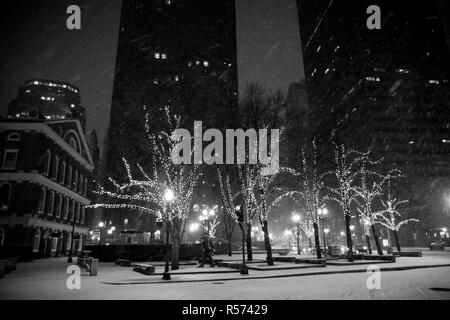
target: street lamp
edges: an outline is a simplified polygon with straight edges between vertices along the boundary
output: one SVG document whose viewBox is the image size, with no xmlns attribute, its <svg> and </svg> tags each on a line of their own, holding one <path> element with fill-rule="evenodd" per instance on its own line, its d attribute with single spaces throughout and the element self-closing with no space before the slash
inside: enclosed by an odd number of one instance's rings
<svg viewBox="0 0 450 320">
<path fill-rule="evenodd" d="M 295 223 L 296 227 L 296 232 L 297 250 L 297 254 L 301 255 L 300 244 L 300 224 L 301 218 L 300 214 L 296 213 L 294 213 L 291 218 L 294 223 Z"/>
<path fill-rule="evenodd" d="M 190 226 L 189 230 L 191 231 L 189 232 L 196 232 L 199 228 L 199 224 L 197 223 L 192 223 Z"/>
<path fill-rule="evenodd" d="M 67 262 L 70 263 L 74 262 L 73 261 L 72 257 L 73 251 L 74 238 L 75 222 L 75 214 L 73 214 L 72 229 L 71 237 L 71 241 L 69 255 Z"/>
<path fill-rule="evenodd" d="M 239 204 L 235 208 L 235 214 L 238 220 L 239 225 L 241 229 L 242 237 L 242 265 L 240 269 L 240 274 L 243 275 L 248 275 L 248 269 L 245 263 L 245 230 L 244 217 L 243 210 Z"/>
<path fill-rule="evenodd" d="M 329 228 L 325 228 L 324 231 L 324 235 L 327 235 L 329 234 L 330 230 Z M 327 242 L 325 242 L 325 246 L 326 248 L 328 244 L 327 243 Z M 325 239 L 324 240 L 326 241 L 326 237 L 324 236 Z M 328 240 L 329 240 L 329 236 L 328 236 Z"/>
<path fill-rule="evenodd" d="M 318 209 L 319 218 L 319 220 L 321 216 L 323 220 L 322 225 L 322 231 L 324 243 L 324 255 L 327 256 L 327 251 L 326 240 L 325 231 L 326 217 L 328 214 L 328 209 L 325 207 Z"/>
<path fill-rule="evenodd" d="M 171 189 L 167 189 L 164 195 L 164 197 L 167 202 L 171 202 L 173 201 L 175 197 L 173 191 Z"/>
<path fill-rule="evenodd" d="M 171 278 L 169 270 L 169 264 L 170 250 L 169 243 L 170 225 L 168 219 L 166 219 L 166 253 L 165 266 L 165 270 L 163 274 L 163 280 L 171 280 Z M 170 206 L 175 197 L 173 192 L 170 188 L 165 191 L 164 198 L 166 202 L 167 202 L 168 206 L 167 210 L 170 211 L 171 207 Z M 164 222 L 162 221 L 158 221 L 157 224 L 159 228 L 161 228 Z"/>
</svg>

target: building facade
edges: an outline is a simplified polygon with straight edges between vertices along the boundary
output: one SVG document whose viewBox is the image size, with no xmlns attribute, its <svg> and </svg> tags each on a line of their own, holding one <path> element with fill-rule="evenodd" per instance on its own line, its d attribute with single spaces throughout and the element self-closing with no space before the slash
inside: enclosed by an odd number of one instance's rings
<svg viewBox="0 0 450 320">
<path fill-rule="evenodd" d="M 8 119 L 0 122 L 0 159 L 1 163 L 0 172 L 0 227 L 2 235 L 1 244 L 4 246 L 25 248 L 31 257 L 50 257 L 69 253 L 72 240 L 74 250 L 81 250 L 88 234 L 86 208 L 90 203 L 88 196 L 94 168 L 93 161 L 79 120 L 60 120 Z"/>
<path fill-rule="evenodd" d="M 419 218 L 423 227 L 439 227 L 445 217 L 443 193 L 449 185 L 450 169 L 448 165 L 450 161 L 450 56 L 438 0 L 413 2 L 405 1 L 377 1 L 381 11 L 381 29 L 369 30 L 365 24 L 369 16 L 366 12 L 372 2 L 359 0 L 343 1 L 316 0 L 312 1 L 298 1 L 298 11 L 310 111 L 308 119 L 311 132 L 320 142 L 320 146 L 329 145 L 331 139 L 339 143 L 346 143 L 365 151 L 370 150 L 376 158 L 383 158 L 386 170 L 396 168 L 401 169 L 407 178 L 401 191 L 403 198 L 408 199 L 415 209 L 410 212 L 411 216 Z M 332 154 L 328 148 L 322 154 Z"/>
<path fill-rule="evenodd" d="M 80 103 L 80 93 L 79 89 L 70 83 L 52 80 L 40 79 L 31 79 L 26 81 L 23 85 L 19 87 L 17 97 L 11 101 L 8 110 L 8 118 L 30 118 L 52 120 L 77 119 L 79 120 L 84 131 L 86 122 L 85 109 Z"/>
</svg>

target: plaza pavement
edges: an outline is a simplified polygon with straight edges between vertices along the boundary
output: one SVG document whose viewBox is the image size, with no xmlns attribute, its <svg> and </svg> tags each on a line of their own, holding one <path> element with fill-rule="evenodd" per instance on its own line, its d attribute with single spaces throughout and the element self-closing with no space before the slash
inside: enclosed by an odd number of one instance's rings
<svg viewBox="0 0 450 320">
<path fill-rule="evenodd" d="M 133 292 L 147 289 L 160 288 L 169 285 L 174 286 L 182 284 L 197 286 L 203 284 L 217 284 L 228 283 L 232 286 L 239 286 L 239 283 L 249 283 L 252 279 L 255 283 L 270 282 L 277 279 L 281 281 L 310 281 L 311 278 L 324 279 L 345 277 L 351 281 L 363 277 L 367 277 L 367 265 L 352 265 L 320 267 L 308 264 L 280 263 L 276 261 L 274 270 L 249 270 L 249 275 L 240 275 L 239 271 L 221 267 L 211 268 L 206 266 L 202 269 L 195 266 L 182 266 L 178 271 L 171 271 L 171 281 L 164 281 L 161 276 L 164 267 L 160 264 L 156 267 L 156 275 L 146 276 L 133 271 L 131 267 L 123 267 L 117 266 L 113 263 L 100 263 L 98 276 L 91 277 L 83 273 L 81 280 L 82 290 L 67 290 L 66 282 L 69 275 L 65 272 L 68 265 L 65 258 L 38 260 L 26 263 L 19 263 L 17 270 L 0 279 L 0 299 L 92 299 L 96 297 L 101 299 L 108 295 L 110 290 L 119 294 L 113 298 L 128 299 L 128 295 L 121 296 L 119 292 Z M 382 274 L 423 274 L 430 278 L 432 274 L 438 274 L 450 279 L 450 251 L 438 252 L 425 250 L 422 257 L 399 257 L 395 263 L 379 263 L 373 261 L 369 265 L 379 266 Z M 251 265 L 264 265 L 265 254 L 255 254 L 254 261 Z M 237 260 L 240 256 L 236 255 L 232 257 L 222 256 L 216 256 L 217 259 L 230 260 Z M 316 289 L 329 285 L 329 279 L 321 285 L 316 285 Z M 174 295 L 159 296 L 160 299 L 170 299 Z M 281 271 L 276 267 L 290 267 Z M 158 299 L 156 295 L 153 299 Z"/>
</svg>

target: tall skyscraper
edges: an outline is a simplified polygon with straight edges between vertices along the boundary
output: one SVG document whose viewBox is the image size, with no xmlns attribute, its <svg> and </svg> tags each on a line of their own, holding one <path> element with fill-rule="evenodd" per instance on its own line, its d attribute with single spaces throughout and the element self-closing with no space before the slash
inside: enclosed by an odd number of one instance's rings
<svg viewBox="0 0 450 320">
<path fill-rule="evenodd" d="M 397 167 L 405 173 L 410 184 L 405 194 L 412 200 L 421 197 L 423 201 L 415 202 L 422 205 L 433 197 L 442 197 L 442 189 L 433 187 L 449 177 L 450 145 L 449 52 L 444 33 L 437 1 L 377 1 L 381 11 L 381 29 L 369 30 L 365 23 L 369 15 L 366 11 L 372 1 L 331 1 L 327 0 L 311 1 L 298 1 L 298 8 L 307 86 L 311 111 L 309 119 L 313 134 L 321 139 L 324 144 L 329 143 L 330 138 L 350 143 L 363 150 L 372 150 L 375 156 L 383 157 L 387 168 Z M 429 207 L 426 215 L 423 208 L 419 210 L 422 221 L 432 216 L 428 211 L 435 211 L 436 217 L 429 220 L 430 224 L 438 223 L 440 211 Z"/>
<path fill-rule="evenodd" d="M 236 33 L 234 0 L 211 1 L 207 0 L 125 0 L 123 3 L 116 66 L 116 70 L 106 155 L 106 173 L 116 178 L 124 178 L 123 164 L 121 158 L 125 157 L 132 163 L 139 163 L 150 169 L 150 150 L 144 127 L 144 112 L 150 112 L 157 118 L 167 106 L 175 113 L 182 115 L 183 119 L 182 127 L 192 131 L 194 120 L 202 120 L 204 128 L 210 127 L 223 128 L 229 124 L 237 107 Z M 154 121 L 151 125 L 151 130 L 160 131 L 162 122 Z M 212 189 L 209 184 L 205 189 Z"/>
</svg>

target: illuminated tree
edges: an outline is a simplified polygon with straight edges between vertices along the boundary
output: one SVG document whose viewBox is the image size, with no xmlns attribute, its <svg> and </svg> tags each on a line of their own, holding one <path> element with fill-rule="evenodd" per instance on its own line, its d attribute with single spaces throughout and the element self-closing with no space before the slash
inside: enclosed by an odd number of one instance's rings
<svg viewBox="0 0 450 320">
<path fill-rule="evenodd" d="M 322 254 L 320 246 L 319 227 L 318 228 L 319 218 L 319 211 L 324 205 L 325 198 L 323 195 L 324 186 L 323 179 L 324 175 L 319 175 L 317 161 L 317 148 L 314 140 L 312 140 L 312 149 L 308 152 L 303 149 L 302 152 L 302 156 L 301 173 L 294 172 L 295 176 L 300 177 L 300 181 L 297 190 L 290 192 L 290 196 L 294 201 L 298 207 L 303 209 L 306 212 L 307 218 L 303 229 L 309 240 L 308 235 L 312 227 L 315 243 L 317 259 L 322 259 Z"/>
<path fill-rule="evenodd" d="M 359 215 L 363 222 L 363 228 L 367 243 L 369 253 L 372 254 L 370 242 L 370 236 L 372 231 L 378 254 L 383 255 L 382 248 L 380 244 L 378 234 L 375 225 L 378 212 L 374 211 L 374 203 L 382 193 L 382 186 L 386 180 L 391 176 L 392 172 L 387 176 L 384 176 L 374 171 L 367 168 L 369 166 L 376 166 L 380 164 L 382 160 L 376 161 L 372 161 L 367 158 L 365 162 L 363 160 L 360 171 L 360 185 L 355 187 L 355 190 L 358 196 L 357 201 L 358 204 L 357 209 Z"/>
<path fill-rule="evenodd" d="M 355 185 L 359 172 L 358 166 L 363 162 L 368 160 L 367 155 L 369 153 L 364 153 L 348 148 L 342 144 L 340 145 L 334 144 L 335 149 L 334 154 L 335 169 L 328 173 L 335 178 L 337 185 L 333 187 L 327 186 L 330 195 L 326 197 L 336 202 L 341 206 L 344 216 L 345 222 L 348 253 L 348 260 L 352 263 L 354 259 L 353 254 L 353 242 L 350 228 L 351 220 L 351 207 L 356 202 L 358 194 L 355 189 Z"/>
<path fill-rule="evenodd" d="M 388 180 L 387 195 L 387 199 L 381 201 L 383 209 L 377 212 L 377 218 L 376 222 L 384 226 L 389 230 L 393 231 L 396 243 L 397 250 L 400 252 L 401 250 L 400 243 L 398 237 L 398 232 L 402 226 L 410 222 L 417 222 L 420 220 L 414 219 L 409 219 L 399 220 L 406 208 L 400 209 L 400 208 L 408 203 L 408 200 L 399 200 L 391 195 L 391 185 L 390 180 Z"/>
<path fill-rule="evenodd" d="M 126 182 L 118 182 L 110 177 L 109 179 L 116 191 L 108 191 L 102 185 L 97 193 L 114 201 L 110 203 L 100 203 L 92 205 L 93 208 L 121 208 L 138 210 L 143 213 L 155 215 L 158 221 L 164 222 L 171 236 L 172 248 L 171 252 L 172 258 L 172 270 L 179 269 L 179 260 L 181 240 L 184 234 L 186 223 L 190 210 L 194 188 L 200 176 L 198 166 L 185 164 L 174 164 L 171 158 L 171 149 L 179 142 L 179 138 L 172 135 L 173 131 L 180 126 L 180 117 L 171 115 L 167 107 L 163 115 L 166 128 L 157 134 L 152 132 L 149 125 L 151 120 L 149 113 L 146 114 L 145 127 L 152 150 L 152 164 L 151 173 L 147 173 L 140 164 L 136 165 L 137 169 L 134 174 L 125 158 L 123 161 L 127 175 Z"/>
<path fill-rule="evenodd" d="M 228 242 L 228 255 L 232 257 L 232 238 L 235 226 L 239 223 L 238 218 L 236 214 L 236 208 L 238 204 L 235 200 L 240 193 L 240 191 L 236 192 L 233 196 L 232 189 L 229 175 L 227 174 L 224 182 L 220 169 L 217 169 L 218 175 L 224 210 L 223 209 L 224 217 L 223 219 L 224 223 L 225 234 Z"/>
</svg>

